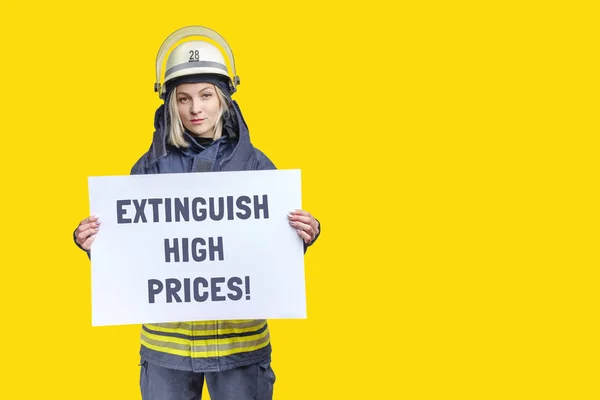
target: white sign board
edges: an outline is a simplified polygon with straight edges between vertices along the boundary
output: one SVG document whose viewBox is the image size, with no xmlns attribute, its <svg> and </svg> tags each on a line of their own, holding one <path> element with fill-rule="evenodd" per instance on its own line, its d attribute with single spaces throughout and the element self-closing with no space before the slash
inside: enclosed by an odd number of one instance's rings
<svg viewBox="0 0 600 400">
<path fill-rule="evenodd" d="M 92 249 L 92 326 L 146 323 L 237 319 L 306 318 L 303 244 L 295 229 L 289 225 L 287 216 L 290 211 L 301 208 L 301 179 L 299 170 L 254 171 L 93 177 L 88 179 L 91 214 L 100 216 L 101 225 Z"/>
</svg>

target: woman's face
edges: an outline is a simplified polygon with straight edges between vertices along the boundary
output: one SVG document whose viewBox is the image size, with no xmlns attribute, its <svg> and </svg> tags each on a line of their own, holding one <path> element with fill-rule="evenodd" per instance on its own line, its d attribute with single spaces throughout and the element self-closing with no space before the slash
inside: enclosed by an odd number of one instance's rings
<svg viewBox="0 0 600 400">
<path fill-rule="evenodd" d="M 178 86 L 176 90 L 176 96 L 179 114 L 185 128 L 191 132 L 196 136 L 203 137 L 214 137 L 214 128 L 220 116 L 220 103 L 214 85 L 209 83 L 186 83 Z"/>
</svg>

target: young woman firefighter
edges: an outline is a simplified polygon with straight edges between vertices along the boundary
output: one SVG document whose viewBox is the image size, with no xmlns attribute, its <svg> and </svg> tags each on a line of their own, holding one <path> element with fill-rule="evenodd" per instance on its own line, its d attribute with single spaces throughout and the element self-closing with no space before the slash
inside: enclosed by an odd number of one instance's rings
<svg viewBox="0 0 600 400">
<path fill-rule="evenodd" d="M 222 37 L 210 29 L 196 26 L 183 28 L 170 35 L 161 46 L 157 56 L 157 77 L 155 88 L 164 102 L 155 113 L 155 131 L 150 149 L 133 166 L 130 174 L 146 174 L 276 169 L 274 164 L 251 143 L 248 129 L 237 102 L 231 99 L 239 83 L 231 50 Z M 271 350 L 267 320 L 231 321 L 224 320 L 147 324 L 141 327 L 141 370 L 140 383 L 143 400 L 200 399 L 205 378 L 212 400 L 271 399 L 275 376 L 270 366 Z M 308 212 L 299 209 L 288 216 L 291 229 L 296 229 L 306 249 L 319 237 L 320 223 Z M 91 216 L 81 221 L 74 233 L 75 243 L 89 254 L 101 224 L 99 217 Z M 229 74 L 224 58 L 216 46 L 203 40 L 190 40 L 192 36 L 212 39 L 224 50 L 230 61 L 233 79 Z M 164 81 L 160 84 L 162 61 L 168 50 L 178 42 L 182 42 L 174 48 L 167 60 Z"/>
</svg>

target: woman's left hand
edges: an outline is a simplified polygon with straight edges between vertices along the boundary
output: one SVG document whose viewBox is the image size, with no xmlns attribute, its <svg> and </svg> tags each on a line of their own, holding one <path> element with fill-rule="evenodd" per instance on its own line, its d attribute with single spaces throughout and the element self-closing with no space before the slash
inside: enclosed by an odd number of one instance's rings
<svg viewBox="0 0 600 400">
<path fill-rule="evenodd" d="M 319 225 L 317 221 L 309 212 L 301 210 L 295 210 L 288 214 L 289 224 L 297 230 L 299 236 L 303 239 L 306 244 L 312 243 L 319 233 Z"/>
</svg>

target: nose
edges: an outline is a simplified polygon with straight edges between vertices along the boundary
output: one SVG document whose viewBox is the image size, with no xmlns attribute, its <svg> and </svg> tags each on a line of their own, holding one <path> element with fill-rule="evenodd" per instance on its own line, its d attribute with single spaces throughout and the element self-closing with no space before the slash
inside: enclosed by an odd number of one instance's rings
<svg viewBox="0 0 600 400">
<path fill-rule="evenodd" d="M 191 109 L 191 113 L 195 115 L 200 113 L 202 111 L 201 107 L 201 103 L 199 100 L 193 99 L 192 100 Z"/>
</svg>

